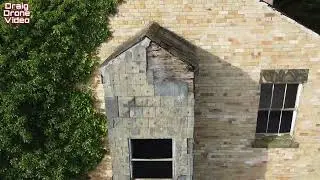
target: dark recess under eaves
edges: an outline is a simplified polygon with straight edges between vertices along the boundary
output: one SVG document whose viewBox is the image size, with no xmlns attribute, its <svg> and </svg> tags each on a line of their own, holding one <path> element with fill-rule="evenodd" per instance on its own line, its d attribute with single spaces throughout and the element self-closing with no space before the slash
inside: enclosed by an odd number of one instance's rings
<svg viewBox="0 0 320 180">
<path fill-rule="evenodd" d="M 285 15 L 301 24 L 317 33 L 318 34 L 320 34 L 320 0 L 274 0 L 273 3 L 273 7 Z"/>
</svg>

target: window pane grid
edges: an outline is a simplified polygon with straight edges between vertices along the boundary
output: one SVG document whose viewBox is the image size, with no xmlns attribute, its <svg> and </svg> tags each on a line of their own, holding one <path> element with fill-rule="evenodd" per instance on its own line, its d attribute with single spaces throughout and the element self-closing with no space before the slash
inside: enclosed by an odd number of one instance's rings
<svg viewBox="0 0 320 180">
<path fill-rule="evenodd" d="M 283 97 L 282 110 L 284 108 L 285 100 L 286 100 L 286 96 L 287 84 L 285 86 L 284 96 Z M 278 134 L 280 131 L 280 129 L 282 117 L 282 112 L 284 111 L 279 111 L 281 112 L 280 115 L 280 119 L 278 129 Z"/>
<path fill-rule="evenodd" d="M 271 99 L 269 107 L 269 109 L 272 107 L 273 96 L 274 88 L 274 83 L 272 86 Z M 269 123 L 270 115 L 271 111 L 269 110 L 268 112 L 267 125 L 265 133 L 266 132 L 267 133 Z"/>
<path fill-rule="evenodd" d="M 294 85 L 299 86 L 298 84 L 282 83 L 272 84 L 272 89 L 270 86 L 269 90 L 270 95 L 265 94 L 266 89 L 268 86 L 268 84 L 261 84 L 262 99 L 260 99 L 259 112 L 263 113 L 263 112 L 267 113 L 267 117 L 265 118 L 267 121 L 265 128 L 261 127 L 266 122 L 258 115 L 258 120 L 260 119 L 259 127 L 257 123 L 257 133 L 279 134 L 286 133 L 290 133 L 291 129 L 293 114 L 295 113 L 297 108 L 297 104 L 291 105 L 289 107 L 287 102 L 292 101 L 296 101 L 296 97 L 298 96 L 297 91 L 294 91 Z M 266 103 L 260 101 L 263 100 L 270 103 L 268 107 L 262 105 Z M 290 85 L 290 92 L 288 95 L 288 89 Z M 274 92 L 276 88 L 277 92 Z M 265 97 L 269 97 L 266 100 Z M 295 93 L 293 97 L 293 92 Z M 276 95 L 275 97 L 275 93 L 277 93 Z"/>
</svg>

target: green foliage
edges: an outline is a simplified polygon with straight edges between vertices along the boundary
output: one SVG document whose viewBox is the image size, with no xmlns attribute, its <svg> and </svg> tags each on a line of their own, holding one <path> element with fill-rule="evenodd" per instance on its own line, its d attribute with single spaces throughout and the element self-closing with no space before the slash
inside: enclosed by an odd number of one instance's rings
<svg viewBox="0 0 320 180">
<path fill-rule="evenodd" d="M 103 138 L 106 134 L 106 119 L 94 109 L 94 100 L 90 90 L 84 90 L 77 87 L 87 84 L 97 63 L 96 49 L 109 35 L 107 16 L 115 12 L 116 0 L 110 0 L 28 0 L 32 16 L 29 24 L 14 25 L 6 24 L 4 18 L 0 18 L 0 179 L 73 179 L 85 173 L 96 166 L 104 155 Z M 3 0 L 0 7 L 3 13 Z"/>
</svg>

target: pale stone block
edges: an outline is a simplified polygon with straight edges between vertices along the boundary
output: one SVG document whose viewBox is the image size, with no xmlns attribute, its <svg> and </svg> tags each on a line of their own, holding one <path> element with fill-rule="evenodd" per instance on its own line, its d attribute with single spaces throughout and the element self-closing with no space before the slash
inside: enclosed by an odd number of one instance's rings
<svg viewBox="0 0 320 180">
<path fill-rule="evenodd" d="M 143 108 L 141 107 L 131 107 L 130 110 L 130 117 L 133 117 L 138 118 L 143 117 Z"/>
<path fill-rule="evenodd" d="M 111 120 L 113 118 L 118 117 L 118 108 L 117 97 L 105 97 L 105 107 L 107 114 L 107 118 Z"/>
<path fill-rule="evenodd" d="M 120 97 L 123 97 L 128 96 L 128 83 L 127 85 L 126 81 L 122 82 L 120 82 L 119 89 L 118 89 L 120 92 L 121 93 L 117 95 Z"/>
<path fill-rule="evenodd" d="M 184 82 L 178 82 L 180 81 L 174 82 L 169 82 L 171 81 L 167 82 L 155 83 L 155 94 L 159 96 L 187 96 L 188 92 L 188 84 Z"/>
<path fill-rule="evenodd" d="M 180 116 L 182 115 L 178 115 L 176 116 L 181 118 L 176 118 L 180 120 L 176 122 L 180 123 L 177 125 L 180 126 L 183 128 L 187 128 L 188 126 L 188 118 L 186 117 L 181 116 L 183 117 Z"/>
<path fill-rule="evenodd" d="M 125 56 L 124 59 L 125 57 L 125 62 L 127 62 L 127 63 L 133 60 L 133 54 L 131 50 L 127 50 L 129 51 L 124 52 Z"/>
<path fill-rule="evenodd" d="M 105 85 L 104 87 L 105 95 L 103 96 L 108 97 L 112 97 L 116 94 L 114 94 L 113 85 Z"/>
<path fill-rule="evenodd" d="M 172 96 L 160 96 L 161 99 L 160 100 L 161 106 L 170 107 L 174 107 L 174 98 L 173 100 Z"/>
<path fill-rule="evenodd" d="M 154 96 L 156 97 L 150 97 L 148 98 L 148 102 L 147 106 L 160 106 L 160 97 L 158 96 Z"/>
<path fill-rule="evenodd" d="M 148 98 L 146 97 L 137 97 L 135 98 L 136 106 L 147 106 L 148 104 Z"/>
<path fill-rule="evenodd" d="M 111 82 L 112 80 L 109 74 L 110 73 L 105 72 L 105 74 L 104 72 L 102 76 L 103 80 L 103 84 L 107 85 L 111 85 L 112 83 Z"/>
<path fill-rule="evenodd" d="M 136 96 L 142 96 L 143 95 L 142 91 L 142 87 L 139 85 L 135 84 L 134 86 L 133 84 L 133 95 Z"/>
<path fill-rule="evenodd" d="M 134 97 L 118 97 L 118 100 L 119 106 L 130 107 L 134 106 Z"/>
<path fill-rule="evenodd" d="M 138 47 L 134 47 L 133 54 L 133 61 L 145 61 L 146 59 L 146 48 L 143 46 L 136 46 Z"/>
<path fill-rule="evenodd" d="M 142 40 L 140 44 L 142 45 L 140 46 L 146 47 L 144 48 L 148 47 L 151 41 L 150 39 L 146 37 L 146 38 Z"/>
<path fill-rule="evenodd" d="M 130 135 L 134 136 L 138 136 L 142 133 L 141 132 L 140 128 L 134 128 L 130 127 L 128 130 L 130 134 Z"/>
<path fill-rule="evenodd" d="M 127 83 L 128 85 L 128 83 L 127 80 L 128 82 L 128 79 L 129 75 L 125 73 L 120 73 L 119 77 L 121 82 L 127 82 Z"/>
<path fill-rule="evenodd" d="M 135 96 L 135 92 L 134 87 L 136 85 L 128 84 L 127 95 L 130 96 Z"/>
<path fill-rule="evenodd" d="M 122 117 L 130 117 L 130 110 L 129 108 L 134 105 L 134 98 L 132 97 L 120 97 L 118 98 L 119 110 L 119 116 Z"/>
<path fill-rule="evenodd" d="M 131 73 L 139 73 L 139 62 L 131 61 L 133 62 L 127 62 L 126 67 L 126 73 L 130 74 Z"/>
<path fill-rule="evenodd" d="M 174 98 L 174 106 L 187 106 L 188 101 L 188 97 L 186 96 L 177 96 L 172 98 Z"/>
<path fill-rule="evenodd" d="M 138 73 L 133 75 L 133 80 L 134 84 L 140 84 L 138 85 L 146 84 L 146 75 L 143 73 Z"/>
<path fill-rule="evenodd" d="M 127 79 L 127 83 L 131 85 L 133 85 L 137 84 L 134 79 L 135 74 L 128 74 Z"/>
<path fill-rule="evenodd" d="M 123 93 L 121 91 L 123 90 L 121 89 L 119 84 L 116 84 L 112 87 L 115 87 L 113 89 L 115 97 L 116 96 L 122 96 Z"/>
<path fill-rule="evenodd" d="M 112 118 L 113 122 L 112 123 L 112 127 L 115 128 L 119 129 L 123 128 L 127 126 L 127 121 L 124 120 L 124 118 L 119 117 L 121 118 Z M 117 132 L 114 131 L 112 132 L 117 134 L 114 134 L 114 138 L 115 137 L 118 135 Z"/>
<path fill-rule="evenodd" d="M 188 100 L 188 105 L 190 106 L 194 106 L 194 93 L 188 93 L 188 98 L 187 96 Z"/>
<path fill-rule="evenodd" d="M 145 96 L 154 96 L 154 90 L 153 85 L 150 85 L 146 84 L 141 86 L 142 94 L 140 95 Z"/>
<path fill-rule="evenodd" d="M 187 109 L 187 116 L 190 117 L 194 117 L 194 107 L 193 106 L 189 106 L 185 109 Z"/>
<path fill-rule="evenodd" d="M 153 105 L 157 107 L 160 106 L 161 102 L 161 97 L 160 96 L 157 96 L 153 97 Z"/>
<path fill-rule="evenodd" d="M 136 120 L 136 124 L 135 124 L 137 128 L 145 127 L 145 128 L 149 127 L 149 118 L 137 118 Z"/>
<path fill-rule="evenodd" d="M 193 138 L 194 132 L 194 127 L 190 128 L 185 128 L 186 130 L 186 135 L 185 133 L 186 136 L 185 137 Z"/>
<path fill-rule="evenodd" d="M 142 62 L 139 64 L 139 73 L 144 73 L 146 77 L 146 62 L 142 61 L 144 62 L 140 61 Z"/>
<path fill-rule="evenodd" d="M 143 110 L 143 117 L 147 117 L 150 118 L 155 117 L 155 108 L 153 107 L 144 107 Z"/>
<path fill-rule="evenodd" d="M 153 70 L 149 70 L 146 72 L 147 82 L 147 83 L 151 85 L 152 84 L 154 84 L 154 74 Z"/>
<path fill-rule="evenodd" d="M 194 128 L 194 116 L 189 116 L 188 118 L 187 116 L 188 124 L 188 128 Z"/>
<path fill-rule="evenodd" d="M 127 107 L 121 106 L 123 107 L 119 107 L 119 117 L 130 117 L 129 114 L 129 108 Z"/>
<path fill-rule="evenodd" d="M 164 117 L 164 108 L 162 107 L 155 107 L 156 113 L 155 111 L 155 116 L 158 117 Z"/>
<path fill-rule="evenodd" d="M 119 79 L 120 81 L 118 72 L 110 72 L 108 73 L 111 81 L 110 80 L 111 84 L 119 84 L 120 83 Z"/>
</svg>

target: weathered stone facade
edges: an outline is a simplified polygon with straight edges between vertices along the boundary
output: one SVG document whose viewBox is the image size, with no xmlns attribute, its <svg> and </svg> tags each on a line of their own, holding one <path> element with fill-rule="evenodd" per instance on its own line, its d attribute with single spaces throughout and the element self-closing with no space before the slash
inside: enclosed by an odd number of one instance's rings
<svg viewBox="0 0 320 180">
<path fill-rule="evenodd" d="M 193 155 L 193 147 L 191 142 L 193 141 L 194 117 L 194 100 L 193 85 L 194 73 L 188 69 L 188 65 L 171 54 L 146 37 L 146 38 L 108 62 L 101 67 L 101 71 L 105 93 L 106 110 L 109 123 L 109 141 L 112 158 L 113 178 L 121 180 L 130 179 L 130 154 L 129 139 L 172 139 L 173 143 L 173 165 L 174 169 L 173 174 L 174 179 L 181 179 L 179 178 L 191 179 L 193 171 L 193 165 L 192 161 Z"/>
<path fill-rule="evenodd" d="M 196 46 L 199 59 L 199 73 L 195 78 L 195 98 L 194 153 L 193 174 L 195 180 L 230 179 L 277 179 L 281 180 L 294 179 L 313 180 L 320 179 L 320 51 L 320 36 L 314 33 L 290 19 L 282 15 L 258 0 L 248 0 L 244 1 L 234 0 L 215 0 L 211 1 L 203 0 L 130 0 L 120 5 L 118 14 L 110 20 L 114 38 L 101 46 L 100 55 L 102 62 L 120 45 L 139 31 L 152 21 L 156 21 L 162 26 L 176 33 Z M 303 85 L 293 137 L 298 144 L 299 148 L 252 148 L 252 143 L 255 139 L 255 131 L 259 99 L 261 70 L 275 70 L 276 69 L 308 69 L 308 79 Z M 96 90 L 101 101 L 101 108 L 104 109 L 103 87 L 100 83 Z"/>
</svg>

